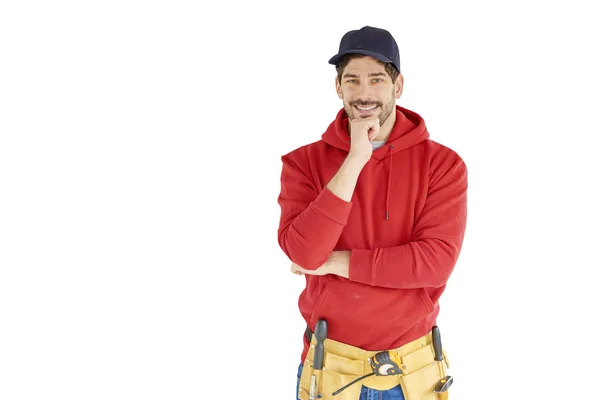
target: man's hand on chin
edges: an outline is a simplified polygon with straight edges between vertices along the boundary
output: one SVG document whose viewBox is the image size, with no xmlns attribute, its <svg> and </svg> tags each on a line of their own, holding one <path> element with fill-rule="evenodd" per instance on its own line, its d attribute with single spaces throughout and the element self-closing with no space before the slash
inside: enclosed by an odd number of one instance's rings
<svg viewBox="0 0 600 400">
<path fill-rule="evenodd" d="M 345 278 L 349 278 L 349 267 L 351 251 L 334 251 L 323 265 L 314 270 L 307 270 L 292 262 L 291 268 L 291 272 L 298 275 L 302 275 L 306 274 L 311 275 L 322 275 L 331 274 L 340 276 Z"/>
</svg>

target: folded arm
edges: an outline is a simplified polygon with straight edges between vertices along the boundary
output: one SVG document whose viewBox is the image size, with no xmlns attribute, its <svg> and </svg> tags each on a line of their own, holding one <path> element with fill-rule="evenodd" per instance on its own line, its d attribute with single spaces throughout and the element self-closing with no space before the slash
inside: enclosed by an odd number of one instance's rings
<svg viewBox="0 0 600 400">
<path fill-rule="evenodd" d="M 375 286 L 398 288 L 439 287 L 445 285 L 456 264 L 462 245 L 466 225 L 467 207 L 467 170 L 463 161 L 458 158 L 440 174 L 430 186 L 424 208 L 416 223 L 411 242 L 398 246 L 365 250 L 352 250 L 348 261 L 349 280 Z"/>
<path fill-rule="evenodd" d="M 345 159 L 337 173 L 319 194 L 311 177 L 295 162 L 284 155 L 281 179 L 281 191 L 278 199 L 281 209 L 281 215 L 278 233 L 278 239 L 280 246 L 290 260 L 308 270 L 314 270 L 324 264 L 331 255 L 347 222 L 352 205 L 350 201 L 360 173 L 366 161 L 362 159 L 349 156 Z"/>
</svg>

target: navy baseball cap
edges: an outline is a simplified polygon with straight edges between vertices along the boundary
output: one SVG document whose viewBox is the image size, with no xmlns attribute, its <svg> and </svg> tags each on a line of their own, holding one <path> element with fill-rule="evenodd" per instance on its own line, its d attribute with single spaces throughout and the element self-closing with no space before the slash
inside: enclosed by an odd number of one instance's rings
<svg viewBox="0 0 600 400">
<path fill-rule="evenodd" d="M 372 57 L 382 62 L 393 64 L 400 73 L 400 63 L 399 50 L 396 42 L 392 35 L 386 30 L 369 26 L 365 26 L 358 30 L 353 30 L 348 32 L 342 37 L 339 48 L 339 52 L 329 60 L 329 64 L 337 65 L 342 57 L 346 54 L 360 54 Z"/>
</svg>

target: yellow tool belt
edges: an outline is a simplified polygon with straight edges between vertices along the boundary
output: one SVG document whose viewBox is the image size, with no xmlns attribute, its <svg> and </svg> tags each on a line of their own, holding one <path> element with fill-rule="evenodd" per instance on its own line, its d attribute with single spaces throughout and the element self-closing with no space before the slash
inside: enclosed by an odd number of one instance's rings
<svg viewBox="0 0 600 400">
<path fill-rule="evenodd" d="M 313 359 L 316 340 L 313 334 L 311 344 L 304 363 L 300 380 L 298 398 L 302 400 L 309 400 L 310 387 L 312 375 L 316 375 L 318 391 L 320 400 L 359 400 L 362 385 L 377 390 L 388 390 L 400 384 L 406 400 L 444 400 L 448 398 L 448 392 L 434 394 L 433 389 L 440 380 L 446 376 L 446 370 L 450 366 L 444 350 L 444 361 L 440 362 L 434 360 L 434 351 L 431 339 L 431 332 L 424 336 L 389 352 L 395 352 L 400 357 L 402 374 L 383 376 L 374 375 L 364 379 L 348 387 L 333 397 L 332 393 L 358 378 L 373 372 L 368 360 L 380 351 L 368 351 L 327 338 L 324 342 L 324 349 L 323 368 L 317 371 L 313 370 Z"/>
</svg>

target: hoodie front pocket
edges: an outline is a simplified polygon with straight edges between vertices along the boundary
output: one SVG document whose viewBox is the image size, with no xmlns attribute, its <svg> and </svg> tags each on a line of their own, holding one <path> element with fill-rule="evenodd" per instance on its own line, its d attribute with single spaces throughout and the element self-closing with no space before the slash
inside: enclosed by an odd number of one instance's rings
<svg viewBox="0 0 600 400">
<path fill-rule="evenodd" d="M 425 289 L 426 288 L 420 288 L 420 292 L 423 302 L 429 311 L 430 312 L 432 312 L 434 308 L 433 304 L 429 295 Z"/>
<path fill-rule="evenodd" d="M 371 286 L 359 283 L 347 281 L 330 281 L 318 300 L 311 317 L 312 327 L 320 317 L 327 321 L 329 337 L 345 343 L 351 343 L 358 347 L 365 348 L 374 338 L 378 338 L 381 343 L 395 343 L 397 339 L 417 323 L 432 312 L 434 306 L 423 288 L 407 289 L 393 289 Z"/>
<path fill-rule="evenodd" d="M 317 321 L 320 317 L 321 310 L 330 291 L 330 284 L 327 284 L 323 290 L 317 298 L 312 312 L 310 318 L 310 322 L 311 330 L 313 326 L 314 327 Z"/>
</svg>

